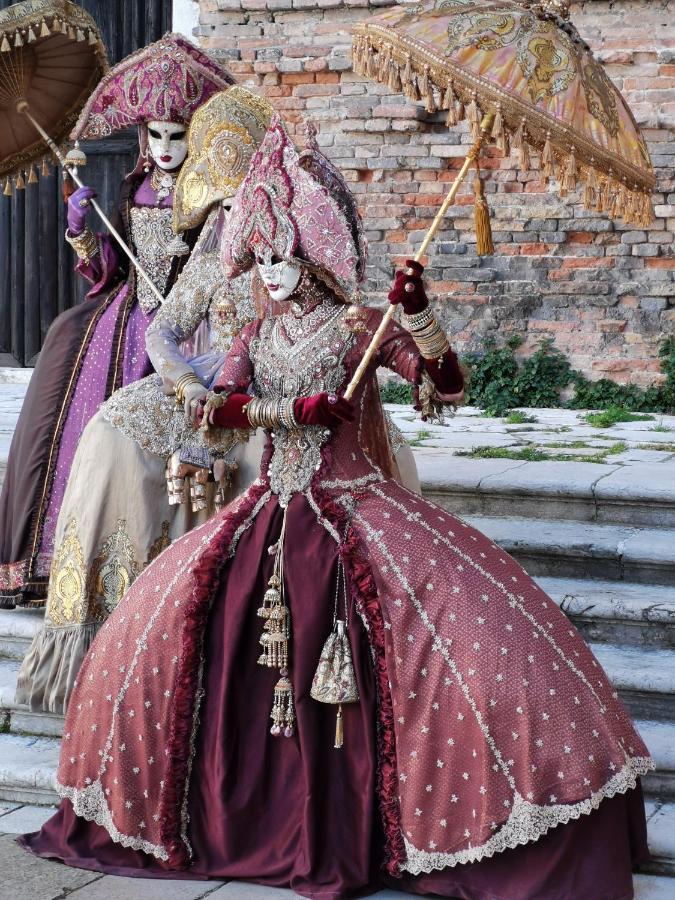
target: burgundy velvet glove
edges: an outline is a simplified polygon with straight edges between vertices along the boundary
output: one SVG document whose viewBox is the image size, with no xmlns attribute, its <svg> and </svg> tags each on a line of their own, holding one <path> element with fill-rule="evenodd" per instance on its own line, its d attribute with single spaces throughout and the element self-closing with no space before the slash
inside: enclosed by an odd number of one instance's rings
<svg viewBox="0 0 675 900">
<path fill-rule="evenodd" d="M 91 207 L 89 201 L 96 196 L 96 193 L 91 187 L 86 186 L 77 189 L 69 198 L 67 205 L 67 218 L 68 230 L 71 236 L 76 237 L 81 234 L 84 229 L 86 217 L 88 212 Z M 87 201 L 86 205 L 80 206 L 80 202 Z"/>
<path fill-rule="evenodd" d="M 387 296 L 392 305 L 401 304 L 405 313 L 411 315 L 421 312 L 428 306 L 429 302 L 424 289 L 422 275 L 424 268 L 420 263 L 413 260 L 406 260 L 406 265 L 404 269 L 397 271 L 392 289 Z M 413 274 L 408 274 L 408 270 L 412 270 Z"/>
<path fill-rule="evenodd" d="M 452 350 L 448 349 L 440 360 L 425 360 L 425 369 L 439 392 L 444 395 L 460 394 L 464 387 L 464 379 L 457 356 Z"/>
<path fill-rule="evenodd" d="M 324 392 L 309 397 L 296 399 L 294 403 L 294 415 L 299 424 L 306 425 L 322 425 L 333 428 L 343 422 L 350 422 L 354 420 L 355 416 L 353 404 L 349 401 L 335 395 Z"/>
<path fill-rule="evenodd" d="M 216 427 L 232 429 L 251 429 L 251 425 L 244 409 L 253 398 L 247 394 L 231 394 L 222 406 L 212 409 L 209 418 L 210 424 Z M 204 411 L 204 402 L 201 401 L 195 419 L 198 428 L 202 423 Z"/>
</svg>

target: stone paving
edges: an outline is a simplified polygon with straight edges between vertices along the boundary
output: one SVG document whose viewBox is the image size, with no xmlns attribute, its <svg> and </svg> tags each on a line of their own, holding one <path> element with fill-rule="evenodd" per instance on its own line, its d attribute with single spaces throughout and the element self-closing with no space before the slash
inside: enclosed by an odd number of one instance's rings
<svg viewBox="0 0 675 900">
<path fill-rule="evenodd" d="M 21 806 L 0 802 L 0 865 L 3 874 L 0 883 L 0 900 L 61 900 L 66 896 L 75 900 L 201 900 L 208 897 L 214 900 L 283 900 L 297 895 L 290 890 L 268 888 L 242 882 L 150 880 L 112 876 L 66 867 L 56 862 L 39 859 L 21 849 L 15 842 L 15 836 L 26 831 L 37 830 L 54 811 L 44 807 Z M 647 875 L 635 875 L 635 900 L 674 900 L 675 890 L 672 879 Z M 411 895 L 386 889 L 374 895 L 380 900 L 396 900 Z"/>
</svg>

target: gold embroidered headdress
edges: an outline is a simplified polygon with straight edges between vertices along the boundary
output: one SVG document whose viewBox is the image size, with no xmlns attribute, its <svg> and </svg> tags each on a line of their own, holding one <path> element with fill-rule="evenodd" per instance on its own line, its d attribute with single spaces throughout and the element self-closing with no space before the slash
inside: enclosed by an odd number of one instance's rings
<svg viewBox="0 0 675 900">
<path fill-rule="evenodd" d="M 241 86 L 234 86 L 211 97 L 193 116 L 188 133 L 188 155 L 177 181 L 174 205 L 174 228 L 178 232 L 194 227 L 204 221 L 209 208 L 215 203 L 233 196 L 246 175 L 253 155 L 262 140 L 274 110 L 267 100 Z"/>
</svg>

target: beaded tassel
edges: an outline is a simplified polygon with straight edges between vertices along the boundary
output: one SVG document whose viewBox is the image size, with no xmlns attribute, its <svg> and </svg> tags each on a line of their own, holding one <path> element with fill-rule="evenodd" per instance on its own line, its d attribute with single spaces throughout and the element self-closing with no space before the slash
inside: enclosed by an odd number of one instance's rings
<svg viewBox="0 0 675 900">
<path fill-rule="evenodd" d="M 275 687 L 272 708 L 270 715 L 272 722 L 270 733 L 274 736 L 292 737 L 295 729 L 295 710 L 292 684 L 288 676 L 290 629 L 290 611 L 285 602 L 284 593 L 283 560 L 285 530 L 286 525 L 286 511 L 284 511 L 284 518 L 278 542 L 268 549 L 275 557 L 273 572 L 257 615 L 265 621 L 259 643 L 263 647 L 257 664 L 271 668 L 279 668 L 280 677 Z"/>
</svg>

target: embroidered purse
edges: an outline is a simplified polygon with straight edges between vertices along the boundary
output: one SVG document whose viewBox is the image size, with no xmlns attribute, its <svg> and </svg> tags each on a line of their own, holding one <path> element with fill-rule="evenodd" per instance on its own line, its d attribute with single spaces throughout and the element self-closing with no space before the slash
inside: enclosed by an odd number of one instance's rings
<svg viewBox="0 0 675 900">
<path fill-rule="evenodd" d="M 348 634 L 346 588 L 344 581 L 344 572 L 341 561 L 338 570 L 338 579 L 335 602 L 333 630 L 325 642 L 311 687 L 310 696 L 320 702 L 338 705 L 334 748 L 338 749 L 343 746 L 344 738 L 342 704 L 358 702 L 359 697 Z M 338 600 L 341 580 L 345 594 L 345 620 L 337 618 Z"/>
</svg>

